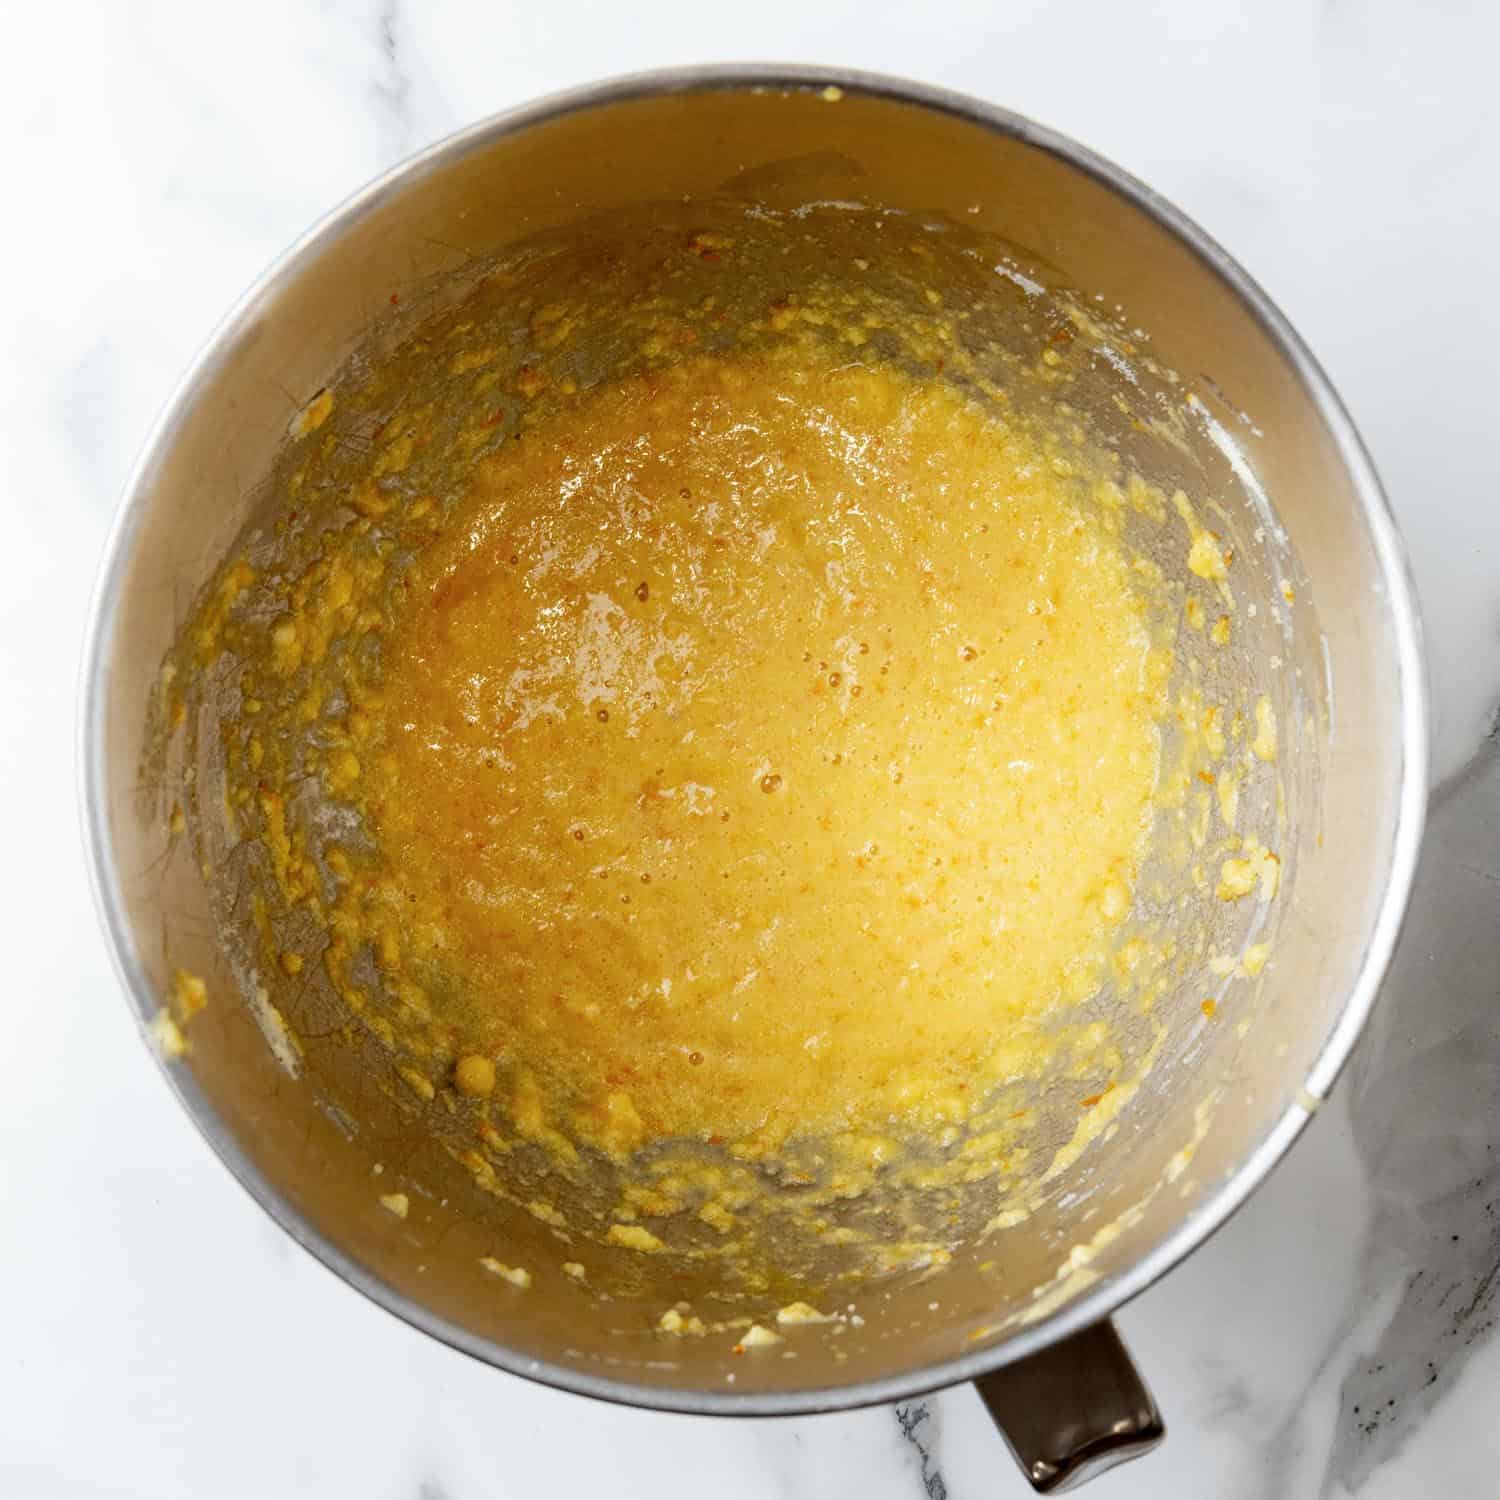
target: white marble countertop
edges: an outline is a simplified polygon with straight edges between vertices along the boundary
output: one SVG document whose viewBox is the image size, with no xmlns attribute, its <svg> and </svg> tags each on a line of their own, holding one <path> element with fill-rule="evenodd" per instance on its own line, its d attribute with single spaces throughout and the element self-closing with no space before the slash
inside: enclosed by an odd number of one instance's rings
<svg viewBox="0 0 1500 1500">
<path fill-rule="evenodd" d="M 1488 285 L 1500 232 L 1493 68 L 1500 12 L 1369 0 L 949 5 L 940 29 L 932 7 L 876 3 L 658 6 L 399 0 L 128 5 L 53 0 L 8 15 L 10 70 L 0 101 L 6 152 L 6 229 L 0 237 L 4 588 L 0 593 L 6 856 L 0 865 L 10 1044 L 0 1104 L 0 1494 L 55 1500 L 87 1497 L 468 1500 L 501 1495 L 978 1497 L 1027 1493 L 971 1391 L 839 1417 L 744 1423 L 646 1415 L 547 1391 L 472 1363 L 381 1314 L 298 1249 L 245 1197 L 189 1127 L 136 1037 L 99 938 L 74 829 L 72 741 L 76 664 L 88 591 L 107 522 L 133 455 L 182 367 L 236 293 L 305 225 L 378 170 L 464 122 L 567 83 L 672 62 L 780 57 L 898 71 L 999 100 L 1088 142 L 1173 198 L 1235 253 L 1298 324 L 1339 384 L 1379 462 L 1410 544 L 1426 617 L 1438 712 L 1435 810 L 1413 912 L 1373 1027 L 1335 1096 L 1270 1182 L 1230 1226 L 1120 1319 L 1172 1429 L 1159 1453 L 1096 1484 L 1097 1497 L 1488 1497 L 1500 1492 L 1500 1340 L 1490 1336 L 1500 1290 L 1500 524 L 1492 462 L 1500 303 Z"/>
</svg>

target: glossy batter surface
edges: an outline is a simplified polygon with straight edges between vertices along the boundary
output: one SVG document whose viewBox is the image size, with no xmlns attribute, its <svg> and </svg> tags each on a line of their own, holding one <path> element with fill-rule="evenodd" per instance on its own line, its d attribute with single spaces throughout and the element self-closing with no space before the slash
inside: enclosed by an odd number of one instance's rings
<svg viewBox="0 0 1500 1500">
<path fill-rule="evenodd" d="M 447 1029 L 463 1093 L 489 1095 L 527 1135 L 592 1143 L 618 1156 L 661 1137 L 697 1137 L 761 1158 L 790 1137 L 959 1121 L 1049 1043 L 1041 1023 L 1100 985 L 1114 927 L 1126 916 L 1152 804 L 1164 694 L 1130 567 L 1067 464 L 948 388 L 877 366 L 810 368 L 763 357 L 698 358 L 582 397 L 481 465 L 468 497 L 406 572 L 379 629 L 384 682 L 362 707 L 357 758 L 335 773 L 373 835 L 382 899 L 365 910 L 386 965 Z"/>
</svg>

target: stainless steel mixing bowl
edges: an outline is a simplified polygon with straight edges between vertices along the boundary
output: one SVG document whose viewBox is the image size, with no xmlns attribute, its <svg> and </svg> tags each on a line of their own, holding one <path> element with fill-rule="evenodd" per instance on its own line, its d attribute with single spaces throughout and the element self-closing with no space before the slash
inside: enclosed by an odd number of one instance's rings
<svg viewBox="0 0 1500 1500">
<path fill-rule="evenodd" d="M 1011 272 L 1090 300 L 1118 326 L 1148 330 L 1159 407 L 1174 406 L 1180 437 L 1169 453 L 1139 420 L 1119 438 L 1142 467 L 1213 493 L 1237 543 L 1258 556 L 1248 599 L 1260 599 L 1288 726 L 1289 872 L 1271 964 L 1230 1025 L 1202 1027 L 1191 992 L 1171 1008 L 1168 1052 L 1107 1137 L 1078 1166 L 1077 1191 L 1062 1194 L 996 1248 L 957 1255 L 938 1282 L 907 1275 L 861 1297 L 864 1322 L 799 1341 L 797 1360 L 742 1360 L 732 1384 L 715 1341 L 681 1341 L 666 1352 L 652 1331 L 667 1285 L 600 1303 L 551 1272 L 565 1252 L 535 1220 L 482 1206 L 456 1181 L 399 1222 L 376 1204 L 376 1181 L 449 1182 L 454 1164 L 387 1118 L 329 1110 L 316 1072 L 290 1077 L 266 1045 L 249 1005 L 216 1002 L 193 1024 L 191 1054 L 165 1064 L 171 1086 L 227 1166 L 290 1234 L 365 1295 L 431 1334 L 498 1367 L 570 1390 L 642 1406 L 725 1415 L 824 1412 L 975 1379 L 1036 1486 L 1056 1489 L 1156 1440 L 1161 1422 L 1106 1320 L 1206 1238 L 1264 1178 L 1327 1095 L 1373 1004 L 1408 896 L 1425 809 L 1426 717 L 1418 622 L 1399 540 L 1369 460 L 1339 399 L 1289 324 L 1229 256 L 1159 196 L 1079 146 L 990 105 L 884 78 L 785 68 L 692 70 L 618 80 L 495 117 L 426 151 L 355 196 L 291 249 L 232 311 L 174 395 L 131 479 L 107 550 L 89 635 L 80 735 L 87 833 L 97 894 L 121 977 L 144 1030 L 152 1025 L 177 966 L 205 974 L 214 996 L 234 993 L 195 861 L 173 854 L 156 766 L 144 753 L 147 711 L 165 653 L 210 570 L 256 509 L 289 418 L 411 289 L 418 306 L 489 250 L 615 207 L 731 191 L 786 208 L 819 200 L 854 200 L 953 224 L 1015 249 Z M 543 1267 L 528 1293 L 500 1296 L 472 1271 L 500 1236 L 512 1259 Z M 1295 571 L 1297 604 L 1279 605 L 1277 568 Z"/>
</svg>

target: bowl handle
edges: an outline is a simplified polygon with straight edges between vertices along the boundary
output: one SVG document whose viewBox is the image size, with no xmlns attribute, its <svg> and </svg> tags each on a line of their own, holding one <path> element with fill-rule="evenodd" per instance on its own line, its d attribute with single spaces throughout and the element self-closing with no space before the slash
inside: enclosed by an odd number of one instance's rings
<svg viewBox="0 0 1500 1500">
<path fill-rule="evenodd" d="M 1027 1358 L 992 1371 L 974 1382 L 979 1394 L 1010 1449 L 1037 1493 L 1056 1493 L 1075 1488 L 1116 1465 L 1147 1453 L 1163 1439 L 1166 1430 L 1154 1401 L 1112 1323 L 1106 1319 Z"/>
</svg>

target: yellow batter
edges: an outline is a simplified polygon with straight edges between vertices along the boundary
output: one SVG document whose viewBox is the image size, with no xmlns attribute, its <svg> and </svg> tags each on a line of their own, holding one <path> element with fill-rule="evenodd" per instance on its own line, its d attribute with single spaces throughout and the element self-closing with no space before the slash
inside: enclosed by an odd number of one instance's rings
<svg viewBox="0 0 1500 1500">
<path fill-rule="evenodd" d="M 531 1138 L 593 1143 L 616 1157 L 663 1137 L 695 1137 L 761 1158 L 789 1138 L 962 1121 L 1015 1069 L 1018 1038 L 1043 1045 L 1035 1023 L 1099 987 L 1113 931 L 1129 910 L 1157 772 L 1165 687 L 1126 557 L 1063 465 L 950 389 L 876 365 L 820 368 L 743 355 L 696 358 L 582 397 L 480 466 L 468 496 L 408 570 L 382 628 L 383 684 L 360 705 L 352 751 L 329 761 L 329 789 L 362 809 L 378 855 L 357 919 L 457 1067 L 432 1082 L 483 1099 Z"/>
<path fill-rule="evenodd" d="M 974 1239 L 1005 1235 L 1084 1180 L 1080 1157 L 1108 1139 L 1175 1034 L 1168 1001 L 1184 990 L 1202 1027 L 1232 979 L 1254 980 L 1267 958 L 1261 918 L 1280 888 L 1276 712 L 1243 696 L 1244 570 L 1213 497 L 1163 493 L 1091 433 L 1089 319 L 1000 278 L 959 233 L 827 206 L 792 215 L 691 204 L 580 227 L 477 268 L 469 288 L 368 350 L 295 417 L 260 511 L 206 585 L 160 673 L 160 734 L 182 736 L 170 836 L 190 841 L 239 983 L 274 1050 L 377 1155 L 381 1203 L 423 1220 L 431 1201 L 496 1230 L 481 1272 L 523 1286 L 514 1223 L 556 1236 L 562 1275 L 599 1294 L 638 1298 L 653 1276 L 785 1303 L 846 1279 L 938 1266 Z M 157 1040 L 176 1055 L 204 995 L 178 986 Z"/>
</svg>

